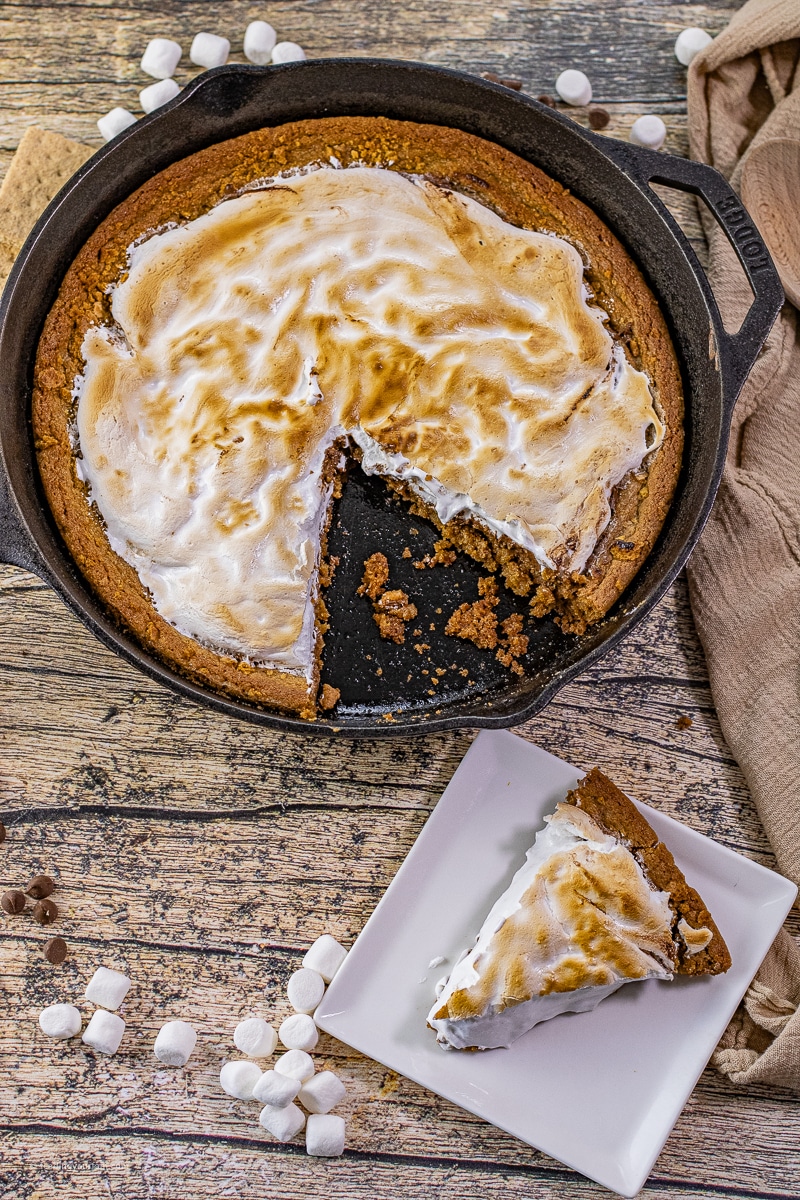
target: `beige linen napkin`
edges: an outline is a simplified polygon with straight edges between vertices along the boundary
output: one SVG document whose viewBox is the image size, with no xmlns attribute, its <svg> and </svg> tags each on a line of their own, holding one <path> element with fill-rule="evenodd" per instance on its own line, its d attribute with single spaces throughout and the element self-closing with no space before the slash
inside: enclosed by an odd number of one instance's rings
<svg viewBox="0 0 800 1200">
<path fill-rule="evenodd" d="M 743 770 L 783 874 L 800 884 L 800 464 L 800 345 L 795 308 L 786 303 L 737 403 L 723 480 L 708 525 L 687 567 L 693 615 L 706 653 L 714 701 L 726 739 Z M 693 62 L 688 75 L 690 154 L 717 167 L 738 191 L 750 152 L 770 138 L 800 138 L 800 0 L 749 0 L 725 29 Z M 714 1065 L 738 1084 L 767 1083 L 800 1090 L 800 945 L 783 932 L 772 948 L 714 1056 Z M 746 313 L 751 293 L 728 241 L 711 218 L 704 214 L 709 242 L 709 277 L 725 311 Z"/>
</svg>

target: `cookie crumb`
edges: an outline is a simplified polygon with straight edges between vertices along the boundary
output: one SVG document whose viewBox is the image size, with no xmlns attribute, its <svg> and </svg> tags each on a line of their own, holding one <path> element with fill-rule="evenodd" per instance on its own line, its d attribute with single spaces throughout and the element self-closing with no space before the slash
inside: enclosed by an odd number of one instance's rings
<svg viewBox="0 0 800 1200">
<path fill-rule="evenodd" d="M 687 715 L 681 715 L 676 722 L 676 727 L 681 730 L 687 729 L 693 725 L 693 719 Z"/>
<path fill-rule="evenodd" d="M 340 698 L 340 690 L 326 683 L 322 687 L 319 699 L 319 707 L 324 711 L 328 711 L 333 708 Z"/>
<path fill-rule="evenodd" d="M 389 563 L 384 553 L 376 552 L 366 559 L 364 565 L 364 572 L 361 584 L 357 590 L 357 595 L 364 595 L 374 602 L 378 600 L 389 579 Z"/>
<path fill-rule="evenodd" d="M 444 538 L 434 543 L 434 553 L 431 555 L 426 555 L 421 559 L 414 562 L 413 566 L 419 570 L 439 565 L 448 566 L 452 565 L 456 560 L 456 551 L 449 547 L 448 541 Z"/>
<path fill-rule="evenodd" d="M 373 617 L 378 627 L 381 637 L 399 644 L 403 643 L 405 639 L 405 623 L 413 620 L 417 615 L 416 606 L 410 602 L 406 593 L 399 589 L 394 589 L 385 592 L 374 604 L 375 611 Z"/>
<path fill-rule="evenodd" d="M 365 561 L 362 582 L 356 594 L 367 596 L 373 603 L 373 616 L 382 638 L 401 644 L 405 641 L 405 623 L 414 620 L 417 615 L 417 609 L 405 592 L 399 589 L 385 590 L 389 577 L 389 565 L 386 556 L 377 551 Z"/>
<path fill-rule="evenodd" d="M 481 598 L 476 602 L 462 604 L 450 617 L 445 628 L 445 634 L 471 641 L 480 649 L 495 649 L 498 643 L 497 626 L 497 617 L 494 610 L 499 602 L 497 584 L 493 576 L 485 576 L 478 581 L 478 590 Z"/>
<path fill-rule="evenodd" d="M 504 636 L 500 639 L 500 646 L 497 650 L 496 657 L 504 666 L 509 667 L 516 675 L 521 675 L 525 672 L 517 659 L 528 651 L 529 637 L 522 633 L 523 619 L 519 613 L 513 613 L 500 624 Z"/>
<path fill-rule="evenodd" d="M 536 589 L 529 605 L 531 616 L 535 618 L 543 618 L 554 608 L 556 600 L 555 595 L 551 588 L 544 584 L 540 584 Z"/>
</svg>

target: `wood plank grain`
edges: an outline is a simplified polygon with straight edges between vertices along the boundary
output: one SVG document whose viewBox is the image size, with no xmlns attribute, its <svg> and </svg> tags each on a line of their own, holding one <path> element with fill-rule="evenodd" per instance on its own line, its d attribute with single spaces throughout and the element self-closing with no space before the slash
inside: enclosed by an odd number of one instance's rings
<svg viewBox="0 0 800 1200">
<path fill-rule="evenodd" d="M 2 956 L 6 992 L 17 1017 L 14 1080 L 0 1080 L 0 1128 L 10 1133 L 36 1125 L 40 1132 L 157 1134 L 165 1138 L 205 1138 L 227 1143 L 232 1151 L 248 1141 L 279 1151 L 257 1125 L 258 1103 L 231 1100 L 219 1088 L 218 1073 L 223 1061 L 236 1056 L 231 1033 L 238 1019 L 256 1013 L 278 1022 L 288 1011 L 282 985 L 297 959 L 283 952 L 239 955 L 235 960 L 212 952 L 200 956 L 133 945 L 102 960 L 129 971 L 135 983 L 121 1010 L 128 1025 L 121 1049 L 112 1059 L 96 1056 L 79 1042 L 48 1044 L 35 1024 L 39 1006 L 57 999 L 78 999 L 104 947 L 100 941 L 57 970 L 49 967 L 47 980 L 37 986 L 36 950 Z M 315 1055 L 319 1069 L 333 1069 L 344 1079 L 349 1093 L 340 1110 L 347 1120 L 349 1150 L 377 1162 L 401 1153 L 404 1161 L 446 1159 L 481 1171 L 547 1172 L 550 1179 L 574 1180 L 574 1173 L 470 1114 L 380 1066 L 323 1034 Z M 739 1109 L 750 1130 L 746 1144 L 730 1137 L 731 1091 L 706 1076 L 655 1167 L 655 1179 L 675 1185 L 722 1185 L 731 1192 L 753 1188 L 753 1162 L 790 1145 L 796 1126 L 796 1105 L 792 1099 L 753 1095 L 742 1098 Z M 198 1047 L 185 1070 L 166 1069 L 152 1056 L 152 1044 L 162 1021 L 178 1017 L 192 1021 L 199 1033 Z M 800 1196 L 795 1162 L 788 1156 L 770 1168 L 770 1192 Z M 1 1049 L 9 1034 L 0 1031 Z M 92 1006 L 80 1004 L 87 1017 Z"/>
<path fill-rule="evenodd" d="M 16 568 L 0 568 L 0 803 L 10 834 L 0 853 L 0 883 L 4 888 L 44 869 L 58 874 L 59 926 L 72 950 L 63 968 L 49 967 L 40 954 L 45 931 L 5 920 L 0 928 L 0 969 L 6 1018 L 0 1025 L 0 1198 L 191 1197 L 329 1197 L 334 1200 L 550 1198 L 598 1199 L 608 1193 L 470 1115 L 323 1036 L 320 1057 L 348 1078 L 349 1153 L 340 1162 L 310 1162 L 299 1146 L 279 1147 L 256 1124 L 257 1107 L 228 1100 L 216 1081 L 237 1019 L 254 1011 L 282 1015 L 284 982 L 311 938 L 324 927 L 352 941 L 390 880 L 474 736 L 469 730 L 426 738 L 329 744 L 267 730 L 197 707 L 145 678 L 100 645 L 44 584 Z M 530 93 L 550 92 L 561 68 L 583 65 L 611 116 L 608 134 L 625 138 L 636 115 L 658 111 L 668 126 L 667 150 L 686 153 L 685 73 L 671 54 L 678 29 L 691 24 L 719 31 L 737 4 L 539 0 L 384 3 L 380 0 L 275 0 L 265 17 L 316 56 L 349 53 L 406 57 L 468 70 L 517 75 Z M 775 863 L 747 789 L 719 729 L 682 579 L 660 605 L 622 644 L 569 686 L 518 733 L 584 768 L 598 763 L 633 793 L 770 867 Z M 96 117 L 117 103 L 133 108 L 145 83 L 137 61 L 150 36 L 176 36 L 185 47 L 201 27 L 231 37 L 236 62 L 246 21 L 266 15 L 257 4 L 216 0 L 82 0 L 78 3 L 0 4 L 0 176 L 27 126 L 36 122 L 98 147 Z M 706 1071 L 665 1148 L 643 1195 L 649 1197 L 800 1197 L 795 1101 L 760 1087 L 743 1093 Z M 130 969 L 137 984 L 124 1008 L 129 1029 L 118 1056 L 98 1062 L 84 1047 L 46 1045 L 34 1018 L 44 1003 L 77 996 L 100 961 Z M 183 1015 L 201 1030 L 197 1054 L 184 1072 L 165 1071 L 151 1056 L 152 1041 L 161 1021 Z M 693 199 L 671 190 L 664 198 L 699 252 L 705 248 Z M 176 78 L 182 85 L 198 72 L 184 59 Z"/>
<path fill-rule="evenodd" d="M 94 795 L 92 814 L 53 808 L 53 820 L 42 823 L 47 804 L 12 826 L 3 862 L 20 874 L 53 868 L 48 855 L 57 848 L 65 915 L 62 930 L 73 945 L 73 994 L 78 994 L 96 954 L 142 978 L 169 980 L 166 989 L 173 1007 L 161 1017 L 178 1013 L 199 1023 L 220 1052 L 220 1031 L 258 1005 L 260 988 L 267 986 L 280 1016 L 280 989 L 306 943 L 325 925 L 347 940 L 358 930 L 408 848 L 432 801 L 407 787 L 416 803 L 398 811 L 393 796 L 369 809 L 369 830 L 363 831 L 363 812 L 349 809 L 342 788 L 352 796 L 353 782 L 385 747 L 355 743 L 351 763 L 356 769 L 347 779 L 327 777 L 325 805 L 313 805 L 313 784 L 306 802 L 266 814 L 247 810 L 234 821 L 216 805 L 204 814 L 195 794 L 190 812 L 170 811 L 158 818 L 119 805 L 107 816 Z M 674 777 L 691 775 L 698 790 L 691 823 L 717 822 L 728 832 L 736 828 L 746 797 L 734 763 L 720 759 L 701 655 L 693 638 L 682 587 L 649 618 L 656 630 L 641 627 L 615 654 L 565 690 L 559 699 L 521 731 L 564 755 L 564 740 L 574 743 L 576 761 L 589 745 L 613 757 L 618 779 L 625 769 L 643 790 L 636 757 L 624 743 L 647 741 L 650 764 L 659 779 L 660 799 L 679 794 Z M 402 1080 L 382 1096 L 375 1065 L 357 1057 L 357 1076 L 378 1097 L 392 1135 L 399 1121 L 406 1154 L 444 1155 L 439 1139 L 451 1139 L 461 1153 L 488 1162 L 506 1161 L 493 1141 L 487 1148 L 485 1137 L 503 1137 L 478 1122 L 455 1109 L 442 1115 L 441 1102 Z M 706 1137 L 712 1110 L 717 1107 L 719 1153 L 727 1165 L 730 1154 L 726 1142 L 732 1101 L 749 1124 L 739 1174 L 725 1177 L 727 1193 L 748 1185 L 754 1148 L 753 1131 L 775 1130 L 779 1141 L 789 1133 L 766 1099 L 767 1109 L 746 1118 L 740 1096 L 721 1090 L 712 1075 L 710 1098 L 701 1087 L 676 1134 L 670 1191 L 679 1179 L 699 1187 L 697 1161 L 710 1163 L 707 1182 L 720 1186 L 719 1159 L 696 1144 L 698 1121 Z M 19 976 L 28 990 L 28 1038 L 37 1006 L 55 999 L 52 969 L 43 967 L 35 940 L 27 937 L 23 946 L 2 945 L 10 956 L 9 976 L 22 956 Z M 70 1074 L 70 1090 L 60 1089 L 67 1123 L 97 1127 L 96 1113 L 114 1107 L 94 1080 Z M 175 1099 L 162 1087 L 155 1108 L 137 1114 L 133 1125 L 171 1133 L 182 1129 L 183 1089 Z M 26 1021 L 20 1009 L 7 1059 L 15 1062 L 13 1090 L 23 1086 L 27 1068 L 34 1088 L 51 1083 L 34 1053 L 27 1060 L 18 1052 Z M 99 713 L 108 700 L 106 679 L 80 676 L 78 663 L 93 643 L 76 621 L 77 638 L 87 638 L 73 666 L 79 711 L 86 711 L 87 691 Z M 213 754 L 204 743 L 210 716 L 199 711 L 193 740 L 180 742 L 188 757 Z M 188 710 L 192 707 L 144 680 L 137 716 L 153 701 Z M 157 1030 L 156 1000 L 135 1019 L 150 1023 L 131 1076 L 142 1079 L 141 1058 Z M 343 903 L 339 883 L 341 848 L 363 833 L 356 859 L 348 859 L 348 895 Z M 369 1126 L 364 1153 L 390 1153 L 393 1140 Z M 719 806 L 709 811 L 708 788 L 713 785 L 722 804 L 731 791 L 736 799 L 720 819 Z M 346 1073 L 353 1052 L 329 1046 L 331 1062 Z M 226 1138 L 239 1138 L 242 1133 L 217 1115 L 209 1122 Z M 185 978 L 195 987 L 207 981 L 208 996 L 200 1003 L 186 992 Z M 308 817 L 327 805 L 327 814 L 308 842 Z M 228 1104 L 216 1093 L 214 1069 L 206 1079 L 209 1103 Z M 248 740 L 254 730 L 233 721 L 227 734 Z M 53 703 L 61 704 L 69 670 L 59 673 Z M 304 766 L 314 772 L 317 743 L 305 747 Z M 688 712 L 695 721 L 690 730 L 678 731 L 674 720 Z M 303 913 L 311 911 L 322 924 L 299 931 Z M 396 765 L 413 764 L 415 743 L 408 744 Z M 527 1152 L 511 1141 L 506 1150 L 516 1164 Z M 128 730 L 115 745 L 110 760 L 123 756 Z M 105 1064 L 106 1075 L 124 1069 L 120 1057 Z M 765 847 L 749 841 L 748 851 L 769 860 Z M 701 738 L 699 770 L 688 751 Z M 0 1095 L 0 1108 L 13 1113 L 13 1096 Z M 36 598 L 58 605 L 51 595 L 34 585 Z M 169 752 L 162 770 L 175 771 L 175 756 Z M 778 1177 L 770 1162 L 771 1192 L 778 1189 Z M 18 573 L 8 590 L 30 583 Z M 19 628 L 20 646 L 30 652 L 30 641 Z M 790 1188 L 795 1166 L 790 1159 L 785 1187 Z M 196 945 L 194 955 L 187 959 L 182 944 Z M 435 1128 L 437 1145 L 427 1141 L 427 1129 Z M 196 772 L 198 785 L 208 774 L 202 767 Z M 35 1092 L 33 1108 L 46 1103 Z M 630 726 L 640 720 L 649 734 Z M 267 873 L 279 862 L 274 881 Z M 669 1163 L 670 1143 L 661 1159 Z M 759 829 L 753 818 L 749 837 Z M 760 1153 L 770 1156 L 771 1141 Z M 21 1110 L 31 1109 L 30 1095 Z"/>
<path fill-rule="evenodd" d="M 327 928 L 349 942 L 356 936 L 419 834 L 433 799 L 414 808 L 395 808 L 390 801 L 349 807 L 341 796 L 338 803 L 302 804 L 283 811 L 276 807 L 239 812 L 233 819 L 223 811 L 200 813 L 117 808 L 111 815 L 99 804 L 77 811 L 40 809 L 34 814 L 22 813 L 9 828 L 0 877 L 2 888 L 19 887 L 36 874 L 47 873 L 58 881 L 59 933 L 66 938 L 103 938 L 111 944 L 139 939 L 160 945 L 241 948 L 260 943 L 301 948 Z M 689 784 L 673 785 L 673 804 L 662 795 L 646 797 L 664 810 L 730 844 L 742 838 L 720 785 L 714 787 L 695 770 Z M 608 743 L 618 757 L 624 744 L 616 730 L 609 730 Z M 759 860 L 770 857 L 766 848 L 736 847 Z M 24 925 L 6 920 L 3 933 L 18 934 Z M 640 775 L 631 791 L 640 795 L 645 789 Z M 611 772 L 625 784 L 617 759 Z M 344 862 L 347 873 L 346 887 L 341 874 Z"/>
<path fill-rule="evenodd" d="M 124 1137 L 118 1134 L 64 1135 L 54 1139 L 47 1129 L 10 1135 L 3 1140 L 6 1165 L 0 1167 L 0 1188 L 5 1182 L 4 1200 L 26 1195 L 38 1200 L 105 1200 L 110 1196 L 134 1200 L 182 1200 L 207 1196 L 265 1200 L 318 1200 L 322 1196 L 335 1200 L 448 1200 L 506 1200 L 510 1197 L 545 1200 L 568 1195 L 573 1200 L 603 1200 L 610 1193 L 572 1174 L 549 1170 L 472 1165 L 452 1157 L 420 1162 L 399 1153 L 381 1161 L 349 1151 L 343 1160 L 308 1160 L 299 1147 L 227 1142 L 221 1144 L 209 1138 L 176 1138 L 167 1142 L 139 1133 Z M 667 1200 L 676 1196 L 702 1200 L 720 1196 L 718 1188 L 655 1180 L 640 1194 L 648 1200 Z M 724 1194 L 748 1200 L 760 1194 L 749 1188 Z M 791 1197 L 792 1193 L 771 1192 L 771 1200 Z"/>
<path fill-rule="evenodd" d="M 553 92 L 556 75 L 567 66 L 582 66 L 595 81 L 595 101 L 607 105 L 612 115 L 611 135 L 625 133 L 641 110 L 679 118 L 685 108 L 685 72 L 672 53 L 675 36 L 687 19 L 716 32 L 727 20 L 730 4 L 677 5 L 593 3 L 582 0 L 564 4 L 519 2 L 490 7 L 476 0 L 459 0 L 458 9 L 421 0 L 400 6 L 383 4 L 378 0 L 329 0 L 321 21 L 315 6 L 281 1 L 270 6 L 270 16 L 281 36 L 302 42 L 310 56 L 362 54 L 413 59 L 478 72 L 489 70 L 518 76 L 530 93 Z M 0 144 L 7 149 L 17 144 L 24 128 L 38 118 L 60 132 L 100 145 L 94 120 L 115 103 L 136 108 L 138 92 L 148 81 L 137 65 L 150 36 L 174 36 L 187 51 L 192 35 L 204 26 L 226 34 L 232 41 L 231 61 L 242 61 L 241 40 L 247 21 L 260 14 L 252 5 L 234 0 L 224 6 L 204 3 L 110 4 L 101 1 L 90 5 L 29 4 L 3 5 L 0 28 Z M 671 121 L 670 148 L 680 150 L 686 145 L 682 121 Z M 185 55 L 175 76 L 181 86 L 199 73 Z"/>
<path fill-rule="evenodd" d="M 0 669 L 0 736 L 20 747 L 20 757 L 37 768 L 25 776 L 8 754 L 2 762 L 2 784 L 8 808 L 70 807 L 85 802 L 158 808 L 168 795 L 170 809 L 226 811 L 234 800 L 238 809 L 312 802 L 379 803 L 418 806 L 424 794 L 428 804 L 440 793 L 473 736 L 467 731 L 418 739 L 397 739 L 376 758 L 375 743 L 357 740 L 340 744 L 332 755 L 325 746 L 207 712 L 151 682 L 98 643 L 45 585 L 11 567 L 0 571 L 0 614 L 5 648 Z M 666 803 L 680 803 L 676 783 L 704 771 L 710 783 L 718 782 L 722 740 L 712 707 L 705 670 L 682 582 L 621 645 L 561 692 L 550 706 L 520 729 L 523 734 L 583 766 L 608 761 L 609 745 L 621 738 L 620 766 L 624 784 L 636 791 L 647 784 L 646 800 L 662 793 Z M 726 781 L 734 811 L 747 804 L 743 782 L 728 753 Z M 750 845 L 764 845 L 750 809 Z M 694 720 L 690 729 L 678 729 L 676 721 L 683 714 Z M 57 657 L 47 630 L 59 630 Z M 64 722 L 65 705 L 72 719 Z"/>
<path fill-rule="evenodd" d="M 59 869 L 68 887 L 80 880 L 80 846 L 94 835 L 101 860 L 103 830 L 111 830 L 120 854 L 130 839 L 148 833 L 148 853 L 154 869 L 180 858 L 179 841 L 197 839 L 198 824 L 207 831 L 197 845 L 198 856 L 206 852 L 210 826 L 221 845 L 238 838 L 256 862 L 264 828 L 302 848 L 303 837 L 326 837 L 320 861 L 333 863 L 324 878 L 335 878 L 337 848 L 364 834 L 373 848 L 372 829 L 399 847 L 376 886 L 385 887 L 473 737 L 468 731 L 380 744 L 364 740 L 343 743 L 333 755 L 325 744 L 267 730 L 202 710 L 145 679 L 100 645 L 42 584 L 9 567 L 0 590 L 0 615 L 6 644 L 0 671 L 0 778 L 9 829 L 4 873 Z M 632 793 L 770 866 L 775 863 L 737 767 L 723 746 L 682 582 L 624 643 L 559 694 L 545 711 L 519 729 L 520 734 L 584 768 L 599 763 Z M 30 633 L 49 624 L 62 630 L 56 663 L 50 641 Z M 132 886 L 136 855 L 115 865 L 121 888 Z M 54 837 L 59 847 L 59 864 L 44 861 Z M 678 729 L 679 716 L 693 720 L 690 729 Z"/>
<path fill-rule="evenodd" d="M 490 9 L 475 0 L 461 0 L 464 18 L 455 26 L 446 11 L 425 1 L 403 10 L 374 1 L 355 7 L 344 0 L 327 4 L 325 25 L 295 4 L 277 4 L 271 10 L 271 18 L 283 35 L 302 42 L 310 56 L 345 54 L 403 57 L 480 73 L 487 70 L 519 76 L 530 94 L 553 93 L 556 75 L 567 66 L 582 65 L 596 81 L 595 102 L 605 105 L 611 118 L 606 135 L 626 139 L 633 121 L 644 112 L 658 111 L 669 128 L 666 150 L 685 155 L 685 72 L 672 53 L 673 42 L 684 22 L 676 19 L 675 5 L 649 6 L 518 4 Z M 102 144 L 94 121 L 117 103 L 138 113 L 138 91 L 148 83 L 137 62 L 150 36 L 173 36 L 187 48 L 198 27 L 209 25 L 209 5 L 190 3 L 178 6 L 108 5 L 80 6 L 66 23 L 60 14 L 71 5 L 6 5 L 26 15 L 0 22 L 0 146 L 13 148 L 29 125 L 37 122 L 96 147 Z M 246 62 L 241 51 L 242 32 L 253 15 L 252 6 L 236 2 L 226 5 L 223 30 L 232 42 L 231 62 Z M 698 248 L 704 248 L 693 199 L 674 193 L 669 205 Z M 696 4 L 691 11 L 692 19 L 715 33 L 726 21 L 726 9 Z M 200 73 L 185 54 L 175 77 L 182 86 Z M 563 106 L 564 111 L 585 126 L 586 112 Z M 84 53 L 89 19 L 94 53 Z M 587 45 L 584 29 L 591 22 L 592 44 Z M 0 178 L 9 159 L 0 157 Z"/>
</svg>

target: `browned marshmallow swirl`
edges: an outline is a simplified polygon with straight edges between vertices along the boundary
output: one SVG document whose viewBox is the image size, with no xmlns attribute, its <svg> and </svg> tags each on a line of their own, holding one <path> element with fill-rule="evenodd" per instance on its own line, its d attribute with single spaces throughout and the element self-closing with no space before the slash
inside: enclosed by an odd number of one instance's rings
<svg viewBox="0 0 800 1200">
<path fill-rule="evenodd" d="M 507 1046 L 536 1024 L 565 1012 L 588 1012 L 625 983 L 648 978 L 671 978 L 677 960 L 672 931 L 673 916 L 667 893 L 653 888 L 628 847 L 603 831 L 590 816 L 573 805 L 560 803 L 527 853 L 526 860 L 488 914 L 472 949 L 458 961 L 427 1018 L 443 1046 L 455 1048 Z"/>
<path fill-rule="evenodd" d="M 315 653 L 314 612 L 320 533 L 331 491 L 320 481 L 326 452 L 345 433 L 363 448 L 365 469 L 404 478 L 447 519 L 458 513 L 472 516 L 531 550 L 542 564 L 564 570 L 581 570 L 609 519 L 612 488 L 661 443 L 664 431 L 644 375 L 633 367 L 605 329 L 602 312 L 586 304 L 580 256 L 564 240 L 511 226 L 473 200 L 387 169 L 313 170 L 226 201 L 204 216 L 131 248 L 129 273 L 114 290 L 112 310 L 116 328 L 90 328 L 82 345 L 86 371 L 77 384 L 80 470 L 105 521 L 112 548 L 135 567 L 160 613 L 181 631 L 217 648 L 311 677 Z"/>
</svg>

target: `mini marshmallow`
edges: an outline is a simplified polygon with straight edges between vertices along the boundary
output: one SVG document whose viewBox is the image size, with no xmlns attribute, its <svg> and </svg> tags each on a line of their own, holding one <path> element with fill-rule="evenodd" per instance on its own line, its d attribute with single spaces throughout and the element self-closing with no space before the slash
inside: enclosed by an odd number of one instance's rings
<svg viewBox="0 0 800 1200">
<path fill-rule="evenodd" d="M 325 991 L 325 981 L 317 971 L 304 967 L 293 973 L 288 982 L 287 989 L 287 995 L 290 1003 L 297 1013 L 311 1014 L 319 1004 Z"/>
<path fill-rule="evenodd" d="M 99 1052 L 108 1055 L 112 1055 L 117 1051 L 125 1030 L 125 1021 L 116 1014 L 102 1009 L 96 1009 L 82 1037 L 83 1042 Z"/>
<path fill-rule="evenodd" d="M 225 1062 L 220 1072 L 220 1085 L 227 1094 L 238 1099 L 247 1100 L 252 1098 L 255 1087 L 262 1075 L 261 1069 L 255 1063 L 242 1060 Z"/>
<path fill-rule="evenodd" d="M 291 1103 L 283 1107 L 265 1106 L 259 1115 L 259 1122 L 266 1129 L 279 1141 L 287 1142 L 297 1135 L 303 1128 L 306 1122 L 305 1116 L 296 1105 Z"/>
<path fill-rule="evenodd" d="M 38 1023 L 43 1033 L 48 1037 L 60 1040 L 70 1038 L 80 1031 L 82 1023 L 82 1018 L 78 1009 L 74 1006 L 66 1004 L 54 1004 L 44 1009 L 39 1016 Z"/>
<path fill-rule="evenodd" d="M 345 1121 L 341 1116 L 332 1115 L 309 1115 L 306 1132 L 306 1148 L 308 1154 L 316 1156 L 338 1156 L 343 1153 L 345 1137 Z"/>
<path fill-rule="evenodd" d="M 137 120 L 136 116 L 122 107 L 115 107 L 97 121 L 97 126 L 106 143 L 111 140 Z"/>
<path fill-rule="evenodd" d="M 182 50 L 179 44 L 171 39 L 161 38 L 155 38 L 148 43 L 141 61 L 141 69 L 147 74 L 159 80 L 169 79 L 173 75 L 182 55 Z"/>
<path fill-rule="evenodd" d="M 123 1001 L 131 985 L 131 980 L 125 975 L 120 972 L 103 967 L 98 967 L 86 988 L 85 999 L 98 1006 L 112 1011 L 117 1009 Z"/>
<path fill-rule="evenodd" d="M 273 1108 L 283 1108 L 295 1099 L 302 1086 L 300 1080 L 286 1076 L 275 1070 L 268 1070 L 260 1078 L 253 1091 L 253 1098 Z"/>
<path fill-rule="evenodd" d="M 583 72 L 573 69 L 568 69 L 559 75 L 555 84 L 555 89 L 560 98 L 566 103 L 573 106 L 584 106 L 589 104 L 592 98 L 592 88 L 589 79 Z"/>
<path fill-rule="evenodd" d="M 674 50 L 676 58 L 683 66 L 688 66 L 696 55 L 714 39 L 704 30 L 696 27 L 690 27 L 682 31 L 677 38 Z"/>
<path fill-rule="evenodd" d="M 638 145 L 660 150 L 666 138 L 666 128 L 664 123 L 657 115 L 645 115 L 636 120 L 630 130 L 630 141 Z"/>
<path fill-rule="evenodd" d="M 326 1114 L 346 1096 L 346 1089 L 344 1084 L 334 1072 L 328 1070 L 319 1073 L 301 1087 L 298 1096 L 299 1101 L 310 1113 L 319 1114 Z"/>
<path fill-rule="evenodd" d="M 154 1054 L 158 1060 L 167 1065 L 180 1067 L 184 1066 L 193 1052 L 197 1039 L 197 1034 L 193 1027 L 187 1023 L 179 1020 L 166 1022 L 161 1028 L 156 1038 L 154 1046 Z"/>
<path fill-rule="evenodd" d="M 244 38 L 243 50 L 246 58 L 257 65 L 267 65 L 271 60 L 272 52 L 276 44 L 277 38 L 274 28 L 266 22 L 257 20 L 250 23 L 247 27 Z"/>
<path fill-rule="evenodd" d="M 233 1037 L 234 1043 L 241 1052 L 252 1058 L 267 1057 L 272 1054 L 277 1043 L 277 1036 L 273 1028 L 262 1018 L 254 1017 L 240 1022 L 235 1029 Z"/>
<path fill-rule="evenodd" d="M 206 68 L 211 68 L 221 66 L 227 61 L 230 51 L 230 43 L 228 39 L 220 36 L 205 32 L 200 32 L 194 38 L 190 50 L 190 59 L 194 64 Z"/>
<path fill-rule="evenodd" d="M 316 971 L 326 983 L 330 983 L 347 956 L 347 952 L 344 947 L 329 934 L 324 934 L 316 940 L 305 955 L 302 961 L 302 967 Z"/>
<path fill-rule="evenodd" d="M 299 1081 L 303 1083 L 310 1079 L 314 1074 L 315 1068 L 313 1060 L 309 1054 L 302 1050 L 293 1049 L 288 1051 L 279 1057 L 275 1063 L 274 1070 L 285 1076 Z"/>
<path fill-rule="evenodd" d="M 278 1032 L 280 1040 L 287 1049 L 292 1049 L 308 1051 L 313 1050 L 318 1040 L 318 1030 L 311 1016 L 304 1014 L 296 1013 L 286 1018 L 281 1024 Z"/>
<path fill-rule="evenodd" d="M 280 42 L 273 48 L 271 57 L 273 65 L 305 60 L 306 56 L 304 51 L 298 44 L 291 42 Z"/>
<path fill-rule="evenodd" d="M 143 89 L 139 94 L 140 105 L 145 113 L 149 114 L 159 107 L 173 99 L 179 93 L 180 89 L 176 82 L 172 79 L 163 79 Z"/>
</svg>

